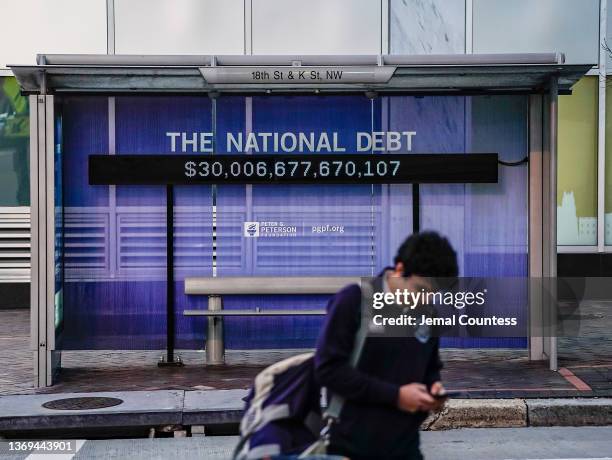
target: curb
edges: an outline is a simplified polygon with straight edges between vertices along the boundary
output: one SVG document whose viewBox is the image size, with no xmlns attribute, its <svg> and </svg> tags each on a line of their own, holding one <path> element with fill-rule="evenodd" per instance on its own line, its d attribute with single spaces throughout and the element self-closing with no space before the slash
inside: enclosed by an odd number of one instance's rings
<svg viewBox="0 0 612 460">
<path fill-rule="evenodd" d="M 238 424 L 241 419 L 244 405 L 243 398 L 248 390 L 207 390 L 201 391 L 163 390 L 148 392 L 130 392 L 29 395 L 0 397 L 0 433 L 33 430 L 111 427 L 138 427 L 170 425 L 188 426 Z M 450 399 L 440 411 L 429 415 L 420 428 L 426 431 L 436 431 L 463 428 L 507 428 L 561 426 L 601 426 L 612 425 L 612 398 L 553 398 L 547 399 Z M 71 396 L 102 396 L 117 397 L 124 400 L 124 404 L 105 409 L 57 411 L 42 408 L 41 404 L 46 401 Z"/>
<path fill-rule="evenodd" d="M 527 426 L 527 405 L 523 399 L 484 399 L 480 400 L 458 399 L 448 401 L 441 411 L 432 414 L 426 419 L 421 428 L 425 430 L 435 431 L 459 428 L 472 428 L 523 427 Z"/>
<path fill-rule="evenodd" d="M 461 428 L 501 428 L 567 426 L 601 426 L 612 425 L 612 398 L 563 398 L 561 399 L 460 399 L 448 401 L 441 411 L 430 414 L 421 426 L 421 430 L 432 431 L 445 430 Z"/>
<path fill-rule="evenodd" d="M 0 397 L 0 434 L 23 431 L 59 430 L 105 428 L 124 428 L 191 425 L 220 425 L 239 422 L 242 416 L 244 403 L 242 399 L 247 394 L 247 390 L 214 390 L 210 391 L 156 390 L 147 391 L 44 394 L 4 396 Z M 103 408 L 80 410 L 56 410 L 45 408 L 41 404 L 52 400 L 84 397 L 109 397 L 121 399 L 123 403 L 119 405 Z"/>
<path fill-rule="evenodd" d="M 608 398 L 596 399 L 585 399 L 541 399 L 527 400 L 528 418 L 530 426 L 591 426 L 612 425 L 612 399 Z"/>
</svg>

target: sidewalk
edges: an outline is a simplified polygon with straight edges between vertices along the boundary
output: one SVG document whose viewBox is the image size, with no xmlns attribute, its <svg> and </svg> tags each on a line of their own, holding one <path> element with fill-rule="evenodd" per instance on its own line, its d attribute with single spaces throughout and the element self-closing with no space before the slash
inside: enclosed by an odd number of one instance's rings
<svg viewBox="0 0 612 460">
<path fill-rule="evenodd" d="M 206 366 L 203 352 L 179 352 L 186 365 L 184 368 L 158 368 L 156 364 L 161 352 L 91 352 L 63 352 L 63 367 L 57 384 L 52 387 L 36 390 L 27 381 L 13 386 L 19 390 L 3 394 L 50 393 L 100 391 L 245 389 L 250 387 L 255 376 L 264 367 L 287 357 L 303 352 L 303 350 L 263 351 L 227 351 L 225 366 Z M 528 361 L 526 354 L 523 350 L 444 350 L 442 354 L 445 366 L 441 375 L 448 390 L 461 391 L 464 398 L 534 398 L 557 397 L 612 397 L 612 364 L 577 365 L 552 372 L 542 363 Z M 32 372 L 28 369 L 28 380 Z"/>
<path fill-rule="evenodd" d="M 32 360 L 29 348 L 29 313 L 25 310 L 0 311 L 0 344 L 3 354 L 0 372 L 0 404 L 1 424 L 7 427 L 28 423 L 27 407 L 31 416 L 39 417 L 42 402 L 75 394 L 98 392 L 119 394 L 125 402 L 144 395 L 174 395 L 182 408 L 187 400 L 201 404 L 197 410 L 206 412 L 206 417 L 196 423 L 234 422 L 239 419 L 244 391 L 250 387 L 253 378 L 263 367 L 304 350 L 228 351 L 226 366 L 205 366 L 203 352 L 187 351 L 179 353 L 187 365 L 183 368 L 158 368 L 156 364 L 161 351 L 81 351 L 63 352 L 63 367 L 57 384 L 49 388 L 35 389 L 32 385 Z M 589 424 L 612 423 L 612 399 L 596 399 L 612 397 L 612 341 L 605 338 L 609 330 L 601 319 L 609 305 L 595 305 L 590 311 L 591 321 L 589 337 L 559 339 L 560 372 L 552 372 L 542 363 L 528 361 L 525 350 L 470 350 L 444 349 L 442 353 L 445 364 L 442 376 L 448 389 L 462 392 L 461 397 L 450 402 L 446 412 L 427 422 L 429 430 L 461 426 L 525 426 L 529 424 Z M 182 410 L 166 420 L 153 407 L 150 411 L 139 403 L 140 424 L 185 424 Z M 69 412 L 52 410 L 43 420 L 52 420 L 55 428 L 61 417 L 70 420 Z M 80 411 L 77 420 L 85 423 L 89 413 Z M 227 398 L 221 410 L 214 403 L 220 397 Z M 123 410 L 130 407 L 122 404 L 111 410 Z M 240 390 L 236 393 L 213 390 Z M 9 412 L 23 421 L 8 417 Z M 32 395 L 18 397 L 6 395 Z M 92 413 L 99 414 L 100 408 Z"/>
<path fill-rule="evenodd" d="M 33 360 L 30 343 L 30 310 L 20 309 L 18 310 L 0 310 L 0 395 L 7 394 L 16 394 L 32 392 L 33 376 Z"/>
<path fill-rule="evenodd" d="M 68 351 L 62 353 L 62 369 L 58 383 L 51 388 L 35 389 L 32 385 L 32 355 L 29 344 L 29 314 L 27 310 L 0 310 L 0 345 L 2 352 L 0 371 L 0 395 L 47 393 L 122 391 L 248 389 L 255 375 L 264 367 L 288 356 L 303 352 L 298 350 L 227 351 L 227 366 L 205 366 L 204 352 L 192 351 L 179 352 L 186 364 L 185 368 L 158 368 L 156 364 L 162 351 Z M 462 391 L 465 398 L 536 398 L 559 397 L 612 397 L 612 343 L 607 318 L 612 305 L 603 303 L 591 306 L 582 325 L 588 337 L 559 338 L 559 372 L 550 372 L 545 363 L 528 361 L 526 350 L 442 349 L 442 355 L 445 365 L 442 375 L 448 390 Z"/>
</svg>

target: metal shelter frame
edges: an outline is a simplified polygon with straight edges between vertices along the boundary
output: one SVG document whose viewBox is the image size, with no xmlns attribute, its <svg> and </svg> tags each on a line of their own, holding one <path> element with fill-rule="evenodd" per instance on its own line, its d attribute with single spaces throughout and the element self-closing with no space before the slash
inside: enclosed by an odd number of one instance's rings
<svg viewBox="0 0 612 460">
<path fill-rule="evenodd" d="M 591 69 L 591 65 L 567 65 L 561 53 L 528 54 L 403 56 L 399 55 L 356 56 L 185 56 L 71 55 L 39 55 L 35 66 L 10 65 L 24 93 L 30 95 L 30 163 L 32 234 L 31 253 L 31 342 L 34 355 L 35 386 L 52 386 L 54 372 L 60 364 L 60 354 L 55 345 L 55 221 L 58 211 L 54 202 L 54 95 L 69 93 L 105 94 L 110 96 L 125 93 L 207 93 L 213 97 L 219 93 L 274 94 L 366 93 L 371 97 L 381 94 L 429 94 L 452 95 L 497 94 L 529 94 L 529 258 L 529 277 L 556 277 L 556 179 L 558 94 L 570 94 L 572 85 Z M 279 83 L 257 82 L 246 84 L 206 81 L 207 68 L 239 69 L 295 68 L 301 65 L 329 70 L 342 69 L 378 76 L 370 81 L 353 83 Z M 557 370 L 556 337 L 545 337 L 544 331 L 531 329 L 529 340 L 529 356 L 531 360 L 548 360 L 550 369 Z M 541 294 L 529 292 L 533 323 L 542 325 L 543 308 Z"/>
</svg>

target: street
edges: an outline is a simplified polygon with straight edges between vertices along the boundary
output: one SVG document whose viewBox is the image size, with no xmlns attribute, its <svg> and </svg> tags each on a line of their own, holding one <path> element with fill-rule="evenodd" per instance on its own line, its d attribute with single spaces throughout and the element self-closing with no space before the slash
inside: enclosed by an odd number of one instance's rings
<svg viewBox="0 0 612 460">
<path fill-rule="evenodd" d="M 612 459 L 612 427 L 553 427 L 548 428 L 490 429 L 468 429 L 422 433 L 423 452 L 428 460 L 468 459 L 470 460 L 537 459 Z M 165 460 L 171 458 L 207 460 L 228 459 L 238 438 L 233 436 L 151 439 L 129 439 L 86 441 L 75 456 L 51 456 L 46 458 L 116 460 L 122 459 Z M 0 458 L 13 460 L 45 458 L 40 455 L 12 454 L 8 451 L 8 441 L 0 443 Z"/>
</svg>

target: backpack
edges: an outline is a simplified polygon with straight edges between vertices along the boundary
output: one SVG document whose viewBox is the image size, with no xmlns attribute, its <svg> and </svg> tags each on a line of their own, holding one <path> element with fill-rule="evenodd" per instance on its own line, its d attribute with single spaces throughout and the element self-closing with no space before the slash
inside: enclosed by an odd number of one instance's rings
<svg viewBox="0 0 612 460">
<path fill-rule="evenodd" d="M 276 363 L 264 369 L 256 376 L 253 386 L 245 400 L 246 404 L 245 412 L 240 424 L 240 439 L 232 457 L 236 460 L 250 460 L 284 454 L 312 454 L 324 451 L 329 441 L 327 434 L 330 426 L 340 415 L 344 401 L 339 395 L 332 394 L 327 409 L 322 414 L 321 405 L 321 396 L 322 390 L 315 379 L 314 364 L 314 353 L 310 352 L 291 357 Z M 355 343 L 351 357 L 351 365 L 356 367 L 368 332 L 367 322 L 363 321 L 356 335 Z M 364 299 L 372 300 L 372 288 L 370 283 L 363 283 L 361 287 L 362 291 L 362 304 Z"/>
</svg>

